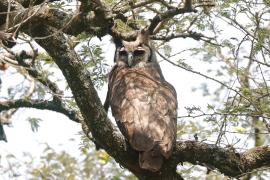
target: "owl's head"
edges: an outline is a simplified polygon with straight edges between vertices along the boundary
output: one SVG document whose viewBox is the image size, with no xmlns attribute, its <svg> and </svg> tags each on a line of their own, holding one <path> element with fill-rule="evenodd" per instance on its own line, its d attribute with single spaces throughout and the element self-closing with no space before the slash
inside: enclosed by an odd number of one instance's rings
<svg viewBox="0 0 270 180">
<path fill-rule="evenodd" d="M 153 53 L 150 45 L 149 42 L 148 32 L 144 31 L 140 31 L 139 33 L 138 31 L 137 37 L 135 41 L 126 41 L 122 40 L 117 43 L 116 44 L 115 62 L 121 65 L 124 65 L 131 68 L 131 67 L 135 67 L 143 65 L 152 61 L 152 55 Z"/>
</svg>

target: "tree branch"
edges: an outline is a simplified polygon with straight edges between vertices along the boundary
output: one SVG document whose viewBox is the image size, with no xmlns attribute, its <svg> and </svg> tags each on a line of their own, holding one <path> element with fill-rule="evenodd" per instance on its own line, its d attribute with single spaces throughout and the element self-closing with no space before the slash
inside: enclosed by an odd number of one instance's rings
<svg viewBox="0 0 270 180">
<path fill-rule="evenodd" d="M 63 95 L 63 91 L 62 91 L 58 88 L 57 84 L 53 82 L 46 77 L 44 77 L 44 74 L 46 73 L 40 72 L 33 66 L 35 65 L 26 62 L 26 59 L 31 59 L 36 58 L 37 54 L 35 54 L 36 52 L 30 53 L 32 52 L 27 52 L 23 50 L 21 52 L 15 53 L 12 52 L 8 53 L 4 53 L 0 55 L 0 62 L 1 60 L 7 63 L 13 63 L 11 64 L 16 66 L 14 67 L 19 67 L 23 68 L 27 71 L 30 76 L 37 80 L 46 87 L 47 87 L 52 91 L 53 95 L 53 97 L 59 100 L 60 102 L 60 98 L 59 96 Z"/>
<path fill-rule="evenodd" d="M 56 99 L 60 99 L 59 98 L 58 96 L 63 95 L 63 91 L 62 91 L 58 88 L 57 84 L 53 82 L 47 78 L 42 75 L 45 73 L 39 72 L 36 68 L 35 70 L 34 66 L 25 62 L 25 59 L 31 58 L 35 58 L 33 54 L 30 54 L 23 50 L 18 54 L 15 55 L 15 58 L 22 67 L 24 67 L 29 74 L 31 76 L 36 79 L 42 84 L 46 87 L 47 87 L 53 92 L 53 96 L 58 98 Z"/>
<path fill-rule="evenodd" d="M 135 2 L 137 3 L 132 3 L 132 2 L 127 5 L 129 6 L 126 6 L 119 8 L 115 10 L 112 11 L 116 14 L 120 14 L 119 13 L 123 14 L 131 10 L 131 9 L 135 9 L 138 8 L 143 7 L 154 2 L 156 2 L 156 0 L 144 0 L 146 1 Z"/>
<path fill-rule="evenodd" d="M 71 119 L 73 121 L 78 123 L 81 122 L 81 119 L 77 112 L 73 111 L 54 101 L 46 101 L 34 100 L 18 99 L 20 100 L 1 101 L 0 102 L 0 112 L 15 108 L 24 108 L 22 107 L 29 108 L 33 108 L 43 110 L 49 110 L 61 113 L 65 115 Z"/>
<path fill-rule="evenodd" d="M 195 40 L 203 40 L 208 39 L 210 40 L 214 38 L 207 37 L 200 33 L 190 31 L 186 33 L 177 34 L 173 34 L 173 33 L 167 36 L 155 35 L 151 36 L 151 39 L 156 40 L 169 41 L 176 38 L 191 38 Z M 204 38 L 206 39 L 203 39 Z"/>
<path fill-rule="evenodd" d="M 187 141 L 183 142 L 177 142 L 176 149 L 173 154 L 171 158 L 171 163 L 176 164 L 187 161 L 193 164 L 206 164 L 216 168 L 222 173 L 226 175 L 231 177 L 240 176 L 245 173 L 249 172 L 254 169 L 259 168 L 263 166 L 270 166 L 270 147 L 266 146 L 260 147 L 256 147 L 247 151 L 243 153 L 238 153 L 233 149 L 229 148 L 225 148 L 219 147 L 213 144 L 207 144 L 202 142 L 194 141 Z"/>
<path fill-rule="evenodd" d="M 33 0 L 35 1 L 31 0 L 15 0 L 19 3 L 23 5 L 22 6 L 26 8 L 30 6 L 37 5 L 38 5 L 45 2 L 45 1 L 50 2 L 61 1 L 59 0 Z"/>
<path fill-rule="evenodd" d="M 151 21 L 151 23 L 148 28 L 148 29 L 150 33 L 150 34 L 154 34 L 153 33 L 155 29 L 161 21 L 165 20 L 166 19 L 171 18 L 179 14 L 189 13 L 191 12 L 195 12 L 196 14 L 197 10 L 193 9 L 192 8 L 192 7 L 188 5 L 188 2 L 191 0 L 186 0 L 185 3 L 184 7 L 182 8 L 173 8 L 166 11 L 161 14 L 157 14 Z"/>
</svg>

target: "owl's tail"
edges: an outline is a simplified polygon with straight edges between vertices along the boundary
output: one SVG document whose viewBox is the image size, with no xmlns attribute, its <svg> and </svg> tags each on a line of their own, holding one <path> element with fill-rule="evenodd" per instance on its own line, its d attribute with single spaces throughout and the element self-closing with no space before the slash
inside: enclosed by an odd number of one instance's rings
<svg viewBox="0 0 270 180">
<path fill-rule="evenodd" d="M 159 171 L 162 166 L 164 158 L 160 152 L 155 152 L 152 150 L 144 152 L 140 152 L 139 157 L 139 164 L 142 169 L 146 169 L 151 171 L 154 172 Z"/>
</svg>

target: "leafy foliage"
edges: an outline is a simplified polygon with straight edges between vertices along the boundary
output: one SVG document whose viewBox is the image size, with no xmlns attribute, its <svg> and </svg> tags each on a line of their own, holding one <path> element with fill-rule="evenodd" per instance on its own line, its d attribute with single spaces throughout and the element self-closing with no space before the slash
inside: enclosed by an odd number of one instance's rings
<svg viewBox="0 0 270 180">
<path fill-rule="evenodd" d="M 3 177 L 14 178 L 27 177 L 27 179 L 35 180 L 38 179 L 52 179 L 69 180 L 86 179 L 101 180 L 105 179 L 126 180 L 135 180 L 136 178 L 131 174 L 127 172 L 122 168 L 104 151 L 95 151 L 92 143 L 90 147 L 86 147 L 81 153 L 79 157 L 70 154 L 65 151 L 57 151 L 51 147 L 46 143 L 41 157 L 37 158 L 28 153 L 24 153 L 28 160 L 22 161 L 18 161 L 14 155 L 10 154 L 2 159 L 10 166 L 6 167 L 0 166 L 0 171 Z"/>
</svg>

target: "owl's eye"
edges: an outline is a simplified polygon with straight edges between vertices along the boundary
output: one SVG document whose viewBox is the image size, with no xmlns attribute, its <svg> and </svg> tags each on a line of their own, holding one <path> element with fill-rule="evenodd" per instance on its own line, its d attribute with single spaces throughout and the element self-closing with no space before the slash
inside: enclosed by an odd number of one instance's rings
<svg viewBox="0 0 270 180">
<path fill-rule="evenodd" d="M 134 51 L 134 56 L 140 56 L 144 54 L 145 52 L 146 51 L 142 49 L 138 49 Z"/>
<path fill-rule="evenodd" d="M 119 50 L 119 55 L 122 56 L 126 56 L 127 54 L 128 53 L 124 50 L 120 51 Z"/>
</svg>

